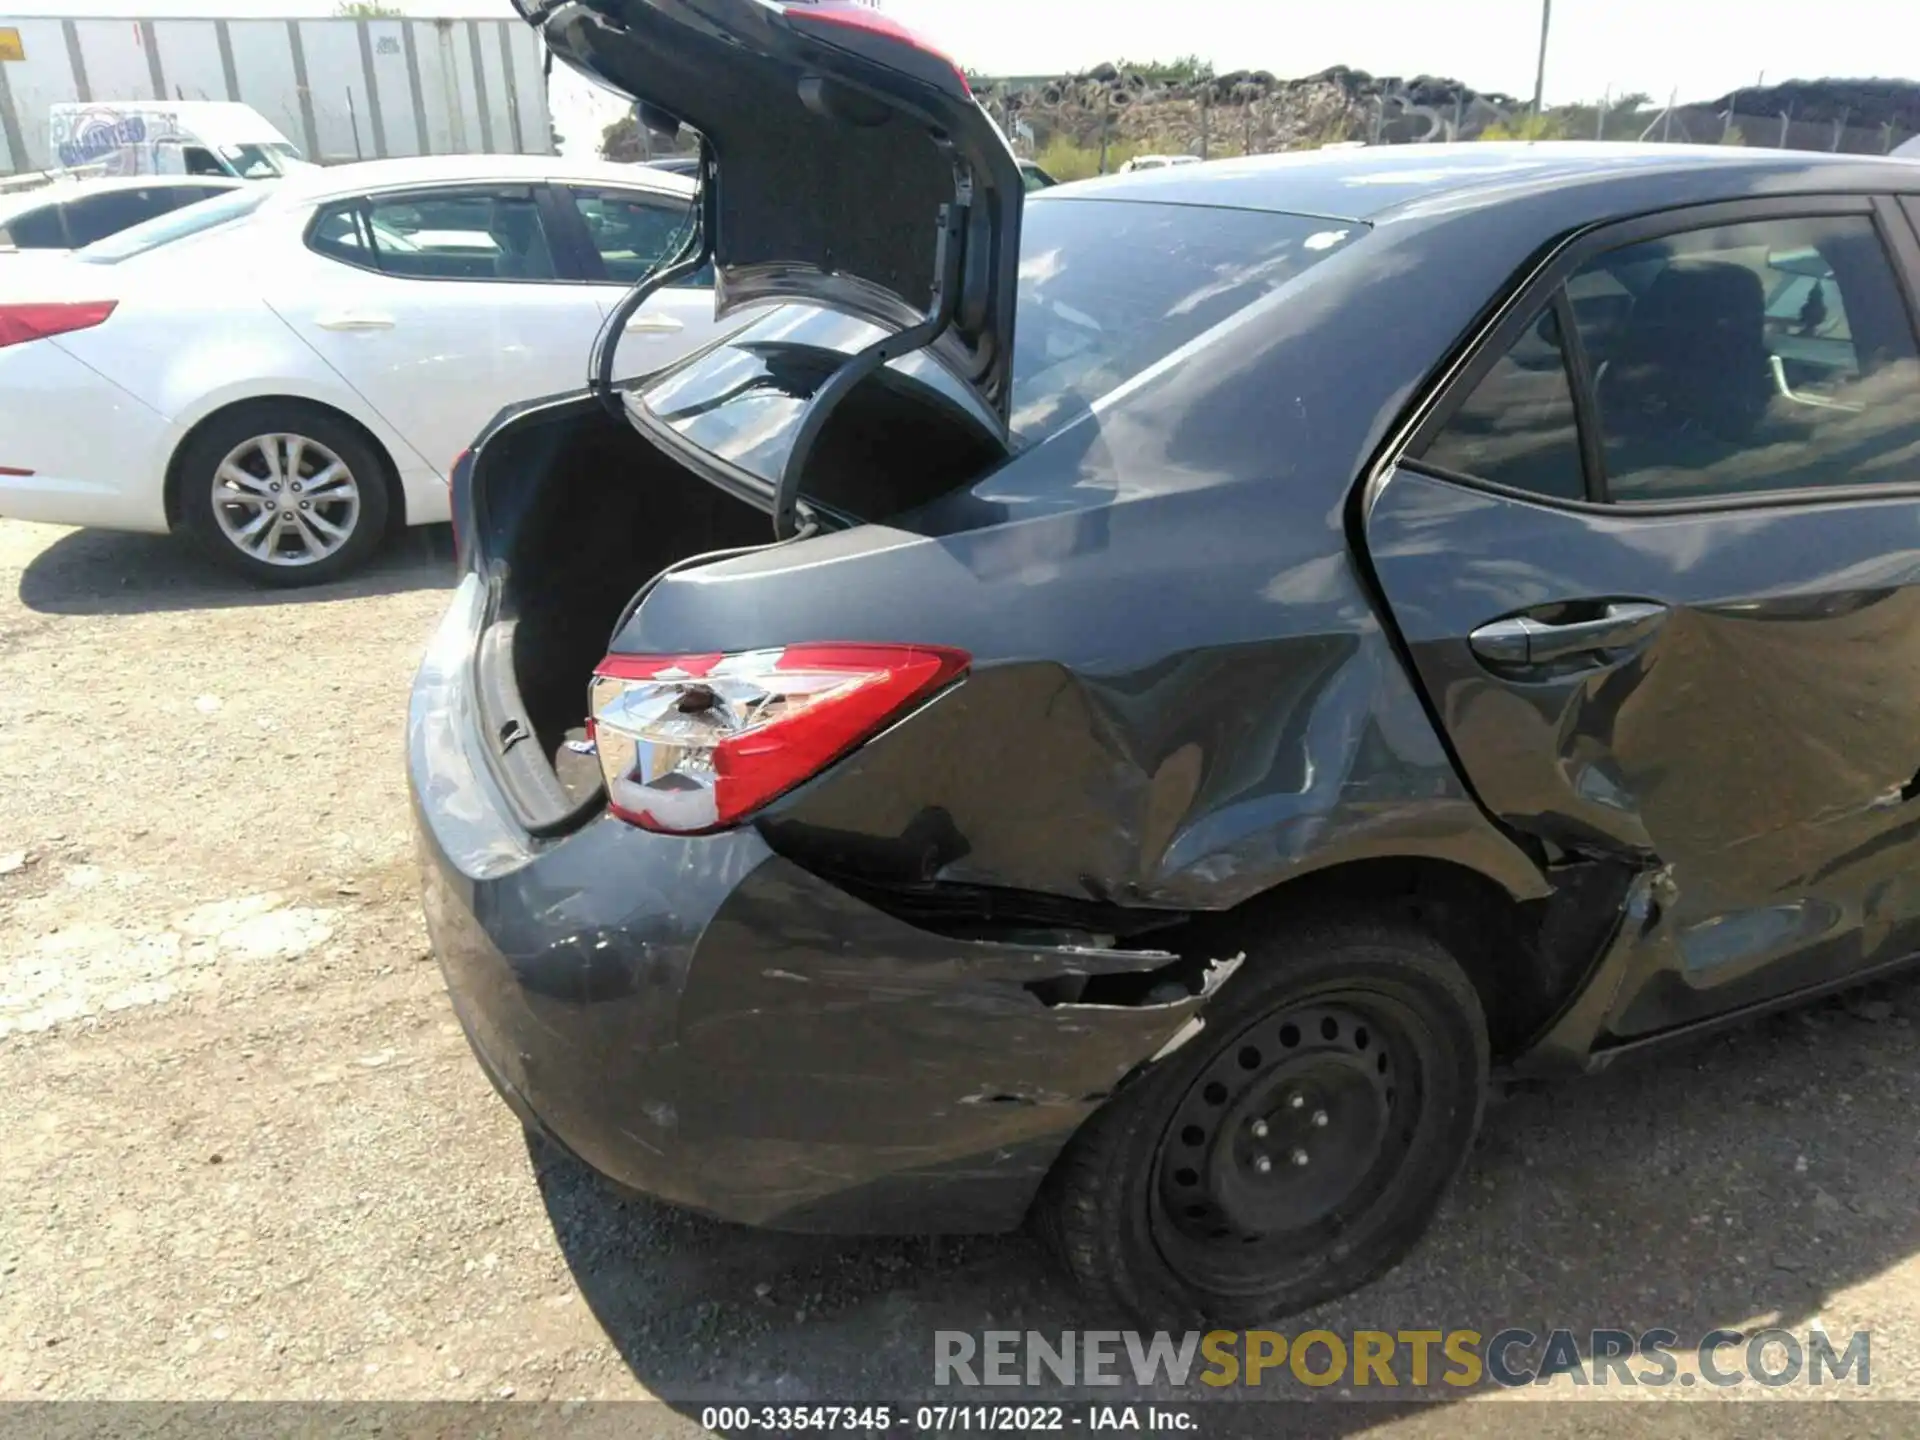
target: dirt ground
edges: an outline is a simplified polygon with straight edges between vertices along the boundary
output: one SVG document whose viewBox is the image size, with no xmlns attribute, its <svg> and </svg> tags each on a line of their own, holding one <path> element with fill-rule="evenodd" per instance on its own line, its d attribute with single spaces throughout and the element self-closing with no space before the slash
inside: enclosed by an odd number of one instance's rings
<svg viewBox="0 0 1920 1440">
<path fill-rule="evenodd" d="M 169 541 L 0 522 L 0 1373 L 0 1399 L 667 1399 L 687 1427 L 704 1400 L 869 1401 L 927 1393 L 935 1329 L 1096 1327 L 1022 1239 L 864 1242 L 775 1236 L 714 1224 L 613 1192 L 569 1163 L 533 1152 L 468 1055 L 425 945 L 411 859 L 401 747 L 406 688 L 451 576 L 444 532 L 411 535 L 362 580 L 291 597 L 236 586 Z M 1634 1068 L 1506 1098 L 1491 1108 L 1480 1148 L 1432 1238 L 1392 1277 L 1287 1329 L 1672 1328 L 1684 1334 L 1763 1322 L 1872 1330 L 1872 1396 L 1920 1397 L 1920 1068 L 1915 1052 L 1920 990 L 1902 983 L 1775 1019 Z M 1458 1405 L 1405 1418 L 1362 1406 L 1335 1429 L 1485 1430 Z"/>
</svg>

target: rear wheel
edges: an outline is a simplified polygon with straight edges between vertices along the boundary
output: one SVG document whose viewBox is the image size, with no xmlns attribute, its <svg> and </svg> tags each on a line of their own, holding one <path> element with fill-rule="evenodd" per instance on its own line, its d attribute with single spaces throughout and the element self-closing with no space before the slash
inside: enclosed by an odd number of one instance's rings
<svg viewBox="0 0 1920 1440">
<path fill-rule="evenodd" d="M 377 548 L 388 518 L 386 470 L 379 454 L 353 426 L 321 409 L 292 402 L 272 401 L 238 408 L 196 433 L 180 456 L 178 475 L 180 509 L 186 527 L 212 558 L 264 585 L 298 586 L 328 581 L 358 566 Z"/>
<path fill-rule="evenodd" d="M 1039 1228 L 1084 1290 L 1151 1323 L 1246 1325 L 1287 1314 L 1362 1285 L 1395 1265 L 1420 1237 L 1469 1150 L 1481 1113 L 1488 1067 L 1487 1031 L 1477 994 L 1456 960 L 1414 927 L 1359 918 L 1332 918 L 1294 927 L 1249 950 L 1248 963 L 1207 1013 L 1203 1032 L 1090 1120 L 1057 1164 L 1040 1199 Z"/>
</svg>

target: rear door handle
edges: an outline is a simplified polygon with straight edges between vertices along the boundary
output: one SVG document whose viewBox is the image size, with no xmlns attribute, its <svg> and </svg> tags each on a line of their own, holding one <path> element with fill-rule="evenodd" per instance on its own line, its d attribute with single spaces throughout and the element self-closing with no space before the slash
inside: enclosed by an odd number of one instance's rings
<svg viewBox="0 0 1920 1440">
<path fill-rule="evenodd" d="M 324 312 L 316 318 L 316 324 L 323 329 L 335 332 L 388 330 L 395 327 L 395 319 L 391 315 L 359 311 Z"/>
<path fill-rule="evenodd" d="M 1599 618 L 1555 624 L 1524 616 L 1493 622 L 1474 630 L 1468 639 L 1472 648 L 1481 658 L 1507 665 L 1541 664 L 1585 653 L 1629 647 L 1653 633 L 1669 613 L 1665 605 L 1640 602 L 1609 603 Z"/>
<path fill-rule="evenodd" d="M 626 328 L 629 333 L 672 334 L 684 330 L 684 322 L 670 315 L 658 312 L 639 314 L 629 321 Z"/>
</svg>

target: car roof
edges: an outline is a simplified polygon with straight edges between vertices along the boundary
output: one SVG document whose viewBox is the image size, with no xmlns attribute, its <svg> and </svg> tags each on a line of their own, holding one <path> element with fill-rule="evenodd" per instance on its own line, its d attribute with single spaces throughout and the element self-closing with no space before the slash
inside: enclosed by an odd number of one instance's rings
<svg viewBox="0 0 1920 1440">
<path fill-rule="evenodd" d="M 1037 194 L 1028 203 L 1072 203 L 1095 199 L 1127 199 L 1291 212 L 1370 222 L 1440 200 L 1449 206 L 1494 205 L 1566 183 L 1684 176 L 1697 185 L 1700 199 L 1735 198 L 1762 184 L 1779 191 L 1858 188 L 1875 183 L 1887 189 L 1919 189 L 1913 167 L 1881 158 L 1741 147 L 1577 142 L 1480 142 L 1329 149 L 1240 158 L 1140 170 L 1078 182 L 1069 195 Z"/>
<path fill-rule="evenodd" d="M 0 221 L 45 206 L 116 191 L 187 186 L 231 189 L 247 183 L 230 176 L 195 176 L 170 174 L 79 179 L 56 179 L 45 185 L 7 195 L 0 195 Z"/>
<path fill-rule="evenodd" d="M 687 178 L 645 165 L 544 156 L 484 154 L 416 157 L 359 162 L 299 172 L 276 183 L 282 196 L 302 203 L 347 197 L 372 191 L 434 184 L 549 181 L 591 184 L 617 184 L 691 197 L 698 187 Z"/>
</svg>

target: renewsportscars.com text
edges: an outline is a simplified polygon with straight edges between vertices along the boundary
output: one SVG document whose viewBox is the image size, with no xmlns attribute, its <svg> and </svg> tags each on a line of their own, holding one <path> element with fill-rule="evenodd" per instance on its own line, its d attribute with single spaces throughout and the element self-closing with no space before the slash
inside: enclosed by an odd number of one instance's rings
<svg viewBox="0 0 1920 1440">
<path fill-rule="evenodd" d="M 1869 1386 L 1871 1377 L 1871 1333 L 1859 1330 L 1838 1338 L 1816 1328 L 1801 1335 L 1778 1327 L 1755 1331 L 1715 1330 L 1685 1341 L 1672 1329 L 1508 1330 L 1487 1334 L 1469 1329 L 1284 1333 L 1266 1330 L 1193 1332 L 1079 1331 L 935 1331 L 934 1378 L 936 1386 L 1256 1386 L 1291 1384 L 1359 1388 L 1517 1386 L 1553 1383 L 1626 1387 Z"/>
</svg>

